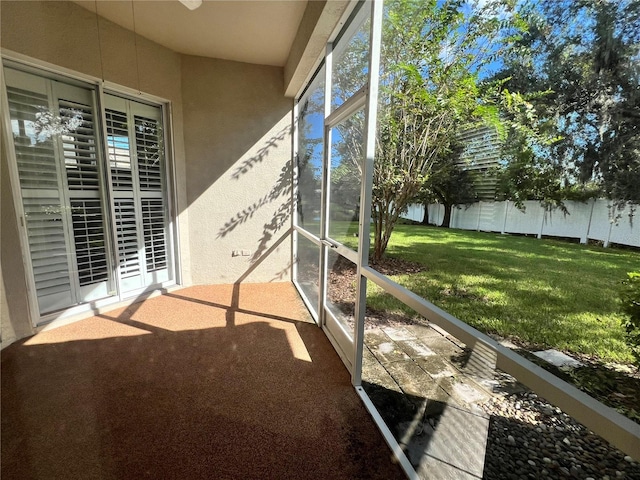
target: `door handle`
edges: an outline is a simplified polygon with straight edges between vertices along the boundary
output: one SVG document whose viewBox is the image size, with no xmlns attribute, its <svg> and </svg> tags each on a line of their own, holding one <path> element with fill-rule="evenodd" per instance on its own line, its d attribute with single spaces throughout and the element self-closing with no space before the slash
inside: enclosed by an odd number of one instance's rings
<svg viewBox="0 0 640 480">
<path fill-rule="evenodd" d="M 338 245 L 334 243 L 327 240 L 321 240 L 321 241 L 324 245 L 329 247 L 333 249 L 337 249 L 338 247 Z"/>
</svg>

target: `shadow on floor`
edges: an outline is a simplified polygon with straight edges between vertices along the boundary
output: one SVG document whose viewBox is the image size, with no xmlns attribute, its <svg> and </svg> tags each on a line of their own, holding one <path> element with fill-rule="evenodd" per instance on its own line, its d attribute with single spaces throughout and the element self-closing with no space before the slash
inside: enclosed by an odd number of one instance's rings
<svg viewBox="0 0 640 480">
<path fill-rule="evenodd" d="M 194 287 L 45 332 L 15 344 L 2 351 L 2 478 L 83 479 L 149 478 L 202 479 L 273 478 L 341 479 L 405 478 L 399 467 L 392 462 L 389 450 L 350 383 L 348 373 L 320 329 L 304 320 L 308 317 L 291 283 L 241 286 L 235 299 L 233 286 Z"/>
</svg>

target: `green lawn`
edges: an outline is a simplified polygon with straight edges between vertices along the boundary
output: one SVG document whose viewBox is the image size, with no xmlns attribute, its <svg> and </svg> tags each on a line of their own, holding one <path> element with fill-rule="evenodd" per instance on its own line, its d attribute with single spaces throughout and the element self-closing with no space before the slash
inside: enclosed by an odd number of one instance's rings
<svg viewBox="0 0 640 480">
<path fill-rule="evenodd" d="M 483 332 L 518 338 L 536 346 L 592 355 L 605 361 L 630 362 L 632 357 L 623 339 L 624 331 L 620 324 L 618 286 L 628 271 L 640 270 L 640 252 L 581 245 L 560 241 L 399 224 L 395 229 L 386 254 L 428 266 L 427 271 L 390 277 L 397 282 Z M 413 311 L 369 282 L 368 307 L 379 310 L 413 315 Z"/>
</svg>

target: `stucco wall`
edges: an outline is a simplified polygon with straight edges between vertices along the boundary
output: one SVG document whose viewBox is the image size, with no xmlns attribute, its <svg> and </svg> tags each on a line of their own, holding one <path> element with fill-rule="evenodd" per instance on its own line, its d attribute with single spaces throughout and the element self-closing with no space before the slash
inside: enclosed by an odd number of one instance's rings
<svg viewBox="0 0 640 480">
<path fill-rule="evenodd" d="M 284 97 L 284 68 L 259 66 L 227 61 L 181 55 L 138 36 L 135 42 L 133 33 L 100 17 L 99 26 L 93 13 L 71 2 L 2 1 L 0 8 L 1 31 L 0 44 L 3 49 L 169 100 L 172 111 L 182 283 L 226 283 L 240 281 L 288 281 L 290 277 L 291 251 L 290 233 L 291 227 L 291 100 Z M 3 177 L 2 202 L 2 280 L 6 301 L 3 305 L 3 323 L 7 316 L 18 337 L 31 333 L 26 297 L 26 285 L 20 254 L 15 213 L 12 205 L 8 178 Z M 138 84 L 134 43 L 137 42 L 140 76 Z M 235 249 L 247 255 L 231 256 Z M 10 266 L 5 267 L 4 258 L 10 258 Z"/>
<path fill-rule="evenodd" d="M 171 102 L 173 124 L 174 160 L 177 182 L 177 208 L 181 247 L 181 256 L 183 283 L 190 283 L 189 231 L 186 193 L 181 76 L 181 59 L 179 54 L 141 37 L 137 38 L 140 78 L 139 85 L 135 66 L 136 62 L 133 33 L 101 18 L 98 29 L 95 14 L 71 2 L 7 1 L 2 0 L 0 8 L 0 45 L 4 49 L 71 70 L 163 98 Z M 17 242 L 6 240 L 7 222 L 15 221 L 15 211 L 4 199 L 12 197 L 7 180 L 3 175 L 2 202 L 2 235 L 3 279 L 6 290 L 7 308 L 19 336 L 22 327 L 17 328 L 16 323 L 30 325 L 30 320 L 22 317 L 26 314 L 21 304 L 26 298 L 25 281 L 17 269 L 5 267 L 4 258 L 20 259 L 20 250 Z M 6 274 L 7 270 L 12 273 L 9 279 Z"/>
<path fill-rule="evenodd" d="M 187 159 L 187 185 L 189 213 L 191 219 L 190 242 L 192 277 L 194 283 L 215 283 L 285 281 L 290 280 L 291 246 L 290 241 L 291 219 L 291 100 L 284 98 L 282 68 L 262 66 L 185 55 L 182 59 L 182 78 L 184 113 L 184 131 Z M 247 255 L 232 256 L 235 250 L 245 250 Z"/>
</svg>

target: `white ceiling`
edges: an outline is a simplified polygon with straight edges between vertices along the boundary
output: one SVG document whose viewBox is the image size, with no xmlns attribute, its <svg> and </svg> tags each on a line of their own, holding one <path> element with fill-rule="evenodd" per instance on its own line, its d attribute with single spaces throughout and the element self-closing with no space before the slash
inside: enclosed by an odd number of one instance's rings
<svg viewBox="0 0 640 480">
<path fill-rule="evenodd" d="M 200 7 L 192 11 L 176 0 L 135 0 L 85 1 L 74 2 L 93 12 L 98 11 L 99 15 L 132 31 L 135 17 L 135 31 L 142 36 L 180 53 L 275 66 L 284 66 L 308 0 L 237 0 L 233 1 L 205 0 Z"/>
</svg>

